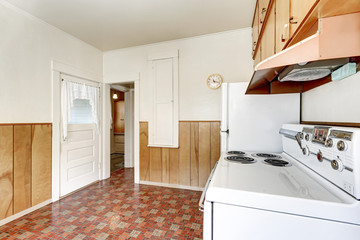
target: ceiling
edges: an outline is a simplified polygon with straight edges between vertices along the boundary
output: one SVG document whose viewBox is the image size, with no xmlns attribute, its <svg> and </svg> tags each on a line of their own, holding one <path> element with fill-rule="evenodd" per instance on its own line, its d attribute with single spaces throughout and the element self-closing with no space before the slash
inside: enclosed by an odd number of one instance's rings
<svg viewBox="0 0 360 240">
<path fill-rule="evenodd" d="M 80 39 L 104 51 L 183 38 L 247 27 L 251 26 L 256 0 L 101 0 L 6 0 L 11 4 Z"/>
</svg>

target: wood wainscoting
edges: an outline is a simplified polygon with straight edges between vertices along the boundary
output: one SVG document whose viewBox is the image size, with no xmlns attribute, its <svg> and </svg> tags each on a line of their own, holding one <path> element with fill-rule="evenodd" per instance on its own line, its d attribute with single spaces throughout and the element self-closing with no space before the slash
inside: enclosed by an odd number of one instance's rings
<svg viewBox="0 0 360 240">
<path fill-rule="evenodd" d="M 51 199 L 51 154 L 52 124 L 5 124 L 0 126 L 0 220 L 20 212 L 45 201 Z"/>
<path fill-rule="evenodd" d="M 204 187 L 211 170 L 220 156 L 220 121 L 179 121 L 179 148 L 168 148 L 148 147 L 148 122 L 140 122 L 140 181 L 146 181 L 169 184 L 196 187 Z"/>
</svg>

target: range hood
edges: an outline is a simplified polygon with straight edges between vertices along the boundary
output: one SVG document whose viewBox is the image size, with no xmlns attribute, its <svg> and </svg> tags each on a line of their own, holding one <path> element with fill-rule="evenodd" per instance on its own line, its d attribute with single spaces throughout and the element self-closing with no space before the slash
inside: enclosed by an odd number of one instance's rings
<svg viewBox="0 0 360 240">
<path fill-rule="evenodd" d="M 261 62 L 255 67 L 255 71 L 252 78 L 246 93 L 249 94 L 263 94 L 304 92 L 331 81 L 330 75 L 332 71 L 352 61 L 359 61 L 360 51 L 360 12 L 344 15 L 322 18 L 318 20 L 316 33 L 292 46 L 291 46 Z"/>
</svg>

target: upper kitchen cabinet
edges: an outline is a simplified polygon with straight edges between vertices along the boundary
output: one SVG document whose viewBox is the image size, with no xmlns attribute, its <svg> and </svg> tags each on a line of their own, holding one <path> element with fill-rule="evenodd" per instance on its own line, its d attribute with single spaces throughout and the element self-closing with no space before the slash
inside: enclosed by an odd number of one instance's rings
<svg viewBox="0 0 360 240">
<path fill-rule="evenodd" d="M 319 0 L 290 0 L 290 16 L 289 20 L 290 28 L 290 36 L 293 36 L 295 32 L 299 26 L 304 20 L 307 14 L 308 15 L 309 14 L 312 9 L 312 8 L 316 2 L 319 2 Z M 275 0 L 278 1 L 282 1 L 280 0 Z"/>
<path fill-rule="evenodd" d="M 252 40 L 253 38 L 252 47 L 252 53 L 254 54 L 257 45 L 257 41 L 259 36 L 259 8 L 258 3 L 256 4 L 255 13 L 253 18 L 252 29 Z"/>
<path fill-rule="evenodd" d="M 275 41 L 275 7 L 273 3 L 272 5 L 268 11 L 269 11 L 269 15 L 267 19 L 266 25 L 263 26 L 264 28 L 260 44 L 261 44 L 261 50 L 260 52 L 261 60 L 263 60 L 273 55 L 274 55 L 276 46 Z"/>
<path fill-rule="evenodd" d="M 253 59 L 255 60 L 255 64 L 266 59 L 274 54 L 279 52 L 289 45 L 290 41 L 293 45 L 294 42 L 292 38 L 302 24 L 304 20 L 319 2 L 319 0 L 258 0 L 254 13 L 253 28 Z"/>
<path fill-rule="evenodd" d="M 275 29 L 276 35 L 275 39 L 276 43 L 276 53 L 280 52 L 284 47 L 290 36 L 289 26 L 290 12 L 289 13 L 290 5 L 290 0 L 276 0 L 275 2 L 276 16 L 276 31 Z"/>
<path fill-rule="evenodd" d="M 258 0 L 258 4 L 257 5 L 259 8 L 259 28 L 261 29 L 264 23 L 265 23 L 266 17 L 270 3 L 270 0 Z"/>
</svg>

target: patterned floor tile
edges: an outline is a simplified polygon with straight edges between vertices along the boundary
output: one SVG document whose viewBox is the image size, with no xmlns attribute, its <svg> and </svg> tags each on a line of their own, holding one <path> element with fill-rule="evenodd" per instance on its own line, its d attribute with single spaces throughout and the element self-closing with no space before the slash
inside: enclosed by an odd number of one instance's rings
<svg viewBox="0 0 360 240">
<path fill-rule="evenodd" d="M 202 239 L 202 214 L 198 209 L 197 203 L 202 192 L 135 184 L 133 182 L 133 169 L 120 169 L 111 174 L 111 178 L 92 185 L 61 200 L 51 204 L 0 227 L 0 240 L 33 239 L 50 239 L 54 240 L 75 239 L 91 240 L 130 239 Z"/>
</svg>

